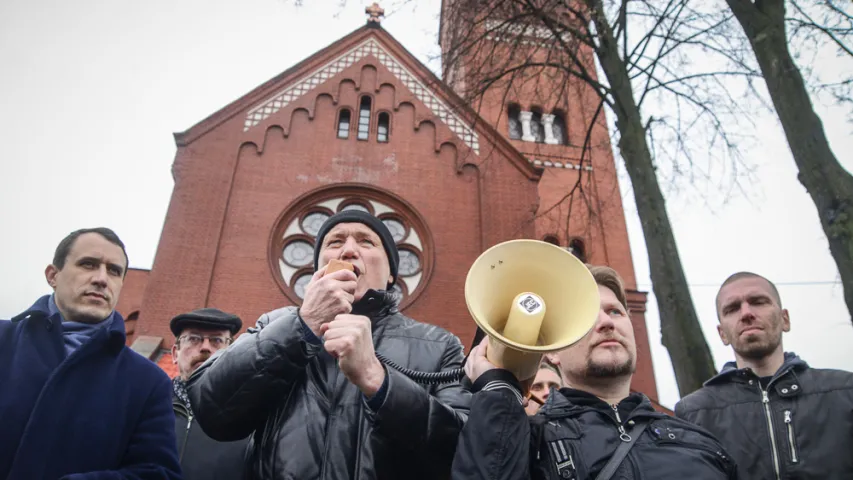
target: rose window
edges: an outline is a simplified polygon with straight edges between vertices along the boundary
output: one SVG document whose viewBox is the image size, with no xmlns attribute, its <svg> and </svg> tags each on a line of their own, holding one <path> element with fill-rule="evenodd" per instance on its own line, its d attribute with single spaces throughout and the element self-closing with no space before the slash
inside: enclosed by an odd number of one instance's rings
<svg viewBox="0 0 853 480">
<path fill-rule="evenodd" d="M 356 190 L 351 187 L 333 187 L 300 199 L 280 217 L 274 233 L 270 254 L 277 282 L 288 297 L 296 303 L 300 303 L 305 294 L 305 289 L 314 273 L 313 262 L 316 236 L 322 225 L 331 215 L 346 210 L 358 210 L 370 213 L 379 218 L 389 230 L 398 248 L 399 262 L 397 281 L 392 289 L 401 297 L 401 307 L 407 306 L 422 289 L 427 280 L 431 270 L 425 260 L 431 252 L 424 223 L 411 208 L 393 196 L 371 187 Z"/>
</svg>

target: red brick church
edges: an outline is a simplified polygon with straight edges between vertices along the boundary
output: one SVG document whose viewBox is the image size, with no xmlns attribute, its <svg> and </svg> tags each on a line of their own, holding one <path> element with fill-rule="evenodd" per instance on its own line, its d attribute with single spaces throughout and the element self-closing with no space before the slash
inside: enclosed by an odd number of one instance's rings
<svg viewBox="0 0 853 480">
<path fill-rule="evenodd" d="M 406 315 L 451 330 L 469 347 L 476 330 L 463 297 L 467 270 L 487 247 L 515 238 L 538 238 L 565 247 L 587 262 L 612 266 L 626 279 L 640 357 L 633 387 L 656 400 L 657 395 L 644 317 L 646 293 L 637 291 L 625 220 L 607 128 L 603 121 L 592 132 L 594 145 L 581 166 L 580 155 L 593 105 L 581 87 L 552 106 L 538 103 L 535 95 L 523 93 L 473 109 L 379 25 L 379 9 L 373 8 L 366 24 L 175 136 L 177 151 L 172 170 L 175 184 L 152 270 L 131 269 L 117 309 L 127 318 L 128 344 L 173 374 L 169 350 L 174 342 L 167 323 L 175 314 L 208 306 L 239 314 L 248 327 L 264 312 L 288 305 L 298 305 L 311 272 L 314 236 L 325 218 L 344 209 L 362 209 L 381 217 L 399 243 L 401 308 Z M 570 210 L 566 193 L 580 180 L 594 211 Z"/>
</svg>

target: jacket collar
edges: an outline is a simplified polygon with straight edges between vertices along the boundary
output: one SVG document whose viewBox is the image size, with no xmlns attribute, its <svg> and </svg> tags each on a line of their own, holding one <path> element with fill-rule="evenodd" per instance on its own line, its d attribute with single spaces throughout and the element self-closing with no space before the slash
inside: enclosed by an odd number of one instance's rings
<svg viewBox="0 0 853 480">
<path fill-rule="evenodd" d="M 601 399 L 585 391 L 565 387 L 553 392 L 548 398 L 541 411 L 549 416 L 568 416 L 589 409 L 599 410 L 609 414 L 611 407 Z M 656 413 L 650 401 L 643 393 L 634 392 L 620 402 L 620 410 L 624 408 L 633 413 Z"/>
<path fill-rule="evenodd" d="M 739 375 L 754 375 L 749 368 L 739 369 L 734 361 L 726 363 L 719 374 L 704 382 L 703 386 L 725 383 L 731 381 Z M 808 364 L 793 352 L 785 352 L 783 365 L 777 371 L 773 376 L 774 379 L 780 377 L 793 370 L 802 370 L 808 368 Z"/>
<path fill-rule="evenodd" d="M 378 290 L 369 289 L 365 293 L 363 297 L 353 304 L 352 314 L 366 316 L 375 321 L 397 312 L 398 295 L 394 291 Z"/>
<path fill-rule="evenodd" d="M 51 295 L 44 295 L 35 302 L 30 308 L 11 319 L 13 323 L 28 321 L 49 321 L 47 322 L 59 321 L 60 317 L 58 313 L 51 315 L 51 311 L 49 303 Z M 110 323 L 106 326 L 108 338 L 107 345 L 116 354 L 125 344 L 126 340 L 126 336 L 123 317 L 118 312 L 114 310 L 106 321 Z"/>
</svg>

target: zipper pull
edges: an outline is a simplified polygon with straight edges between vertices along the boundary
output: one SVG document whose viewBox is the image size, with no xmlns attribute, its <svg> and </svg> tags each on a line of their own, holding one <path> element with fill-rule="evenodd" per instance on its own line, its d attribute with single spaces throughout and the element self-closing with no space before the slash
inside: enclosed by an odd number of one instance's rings
<svg viewBox="0 0 853 480">
<path fill-rule="evenodd" d="M 770 403 L 769 402 L 769 399 L 768 394 L 766 390 L 762 390 L 762 402 L 766 404 Z"/>
<path fill-rule="evenodd" d="M 621 425 L 622 422 L 618 411 L 618 406 L 614 404 L 611 404 L 610 406 L 614 412 L 618 423 Z"/>
<path fill-rule="evenodd" d="M 791 411 L 789 410 L 785 410 L 784 413 L 784 422 L 787 424 L 791 424 L 792 422 L 792 418 Z"/>
<path fill-rule="evenodd" d="M 619 414 L 617 405 L 611 405 L 611 408 L 614 410 L 617 421 L 618 430 L 620 434 L 620 440 L 624 442 L 630 442 L 632 438 L 626 431 L 622 423 L 621 418 Z"/>
</svg>

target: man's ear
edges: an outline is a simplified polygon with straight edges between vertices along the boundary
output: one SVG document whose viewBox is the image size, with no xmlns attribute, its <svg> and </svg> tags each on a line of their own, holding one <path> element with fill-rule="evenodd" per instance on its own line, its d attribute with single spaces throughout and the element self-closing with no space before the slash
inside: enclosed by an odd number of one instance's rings
<svg viewBox="0 0 853 480">
<path fill-rule="evenodd" d="M 718 334 L 719 335 L 722 342 L 725 346 L 729 346 L 730 344 L 729 340 L 728 340 L 727 336 L 721 327 L 722 326 L 718 324 L 717 326 L 717 330 Z"/>
<path fill-rule="evenodd" d="M 551 363 L 558 366 L 560 365 L 560 361 L 558 353 L 545 353 L 545 358 Z"/>
<path fill-rule="evenodd" d="M 782 321 L 783 319 L 782 330 L 784 332 L 789 332 L 791 328 L 789 313 L 787 309 L 782 309 Z"/>
<path fill-rule="evenodd" d="M 173 364 L 177 364 L 178 362 L 177 356 L 178 348 L 178 344 L 177 339 L 171 350 L 171 352 Z"/>
<path fill-rule="evenodd" d="M 52 288 L 56 289 L 56 276 L 60 270 L 52 264 L 49 264 L 45 269 L 45 277 L 47 282 Z"/>
</svg>

